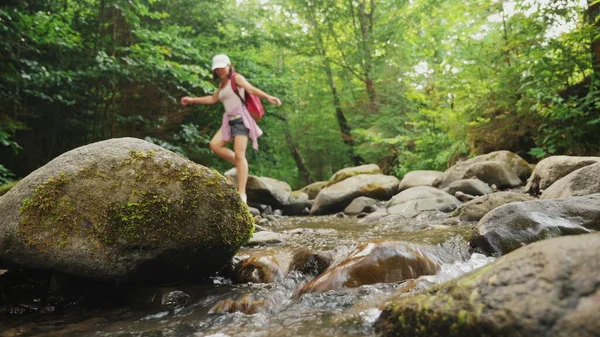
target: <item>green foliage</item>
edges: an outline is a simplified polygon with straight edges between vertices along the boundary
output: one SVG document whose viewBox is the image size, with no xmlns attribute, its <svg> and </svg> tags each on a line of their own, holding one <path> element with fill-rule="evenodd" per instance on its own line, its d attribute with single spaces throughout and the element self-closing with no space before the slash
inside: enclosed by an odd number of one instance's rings
<svg viewBox="0 0 600 337">
<path fill-rule="evenodd" d="M 563 98 L 559 96 L 540 97 L 540 102 L 534 107 L 542 119 L 542 123 L 539 129 L 537 144 L 541 146 L 538 150 L 532 149 L 533 154 L 540 157 L 550 154 L 557 154 L 582 155 L 590 153 L 597 153 L 600 149 L 600 119 L 597 114 L 600 108 L 599 91 L 593 88 L 584 97 L 573 97 Z"/>
<path fill-rule="evenodd" d="M 537 158 L 555 154 L 598 155 L 599 134 L 597 77 L 592 66 L 592 45 L 599 34 L 596 19 L 588 20 L 586 9 L 576 0 L 553 2 L 500 2 L 493 0 L 337 1 L 280 0 L 272 3 L 258 0 L 52 0 L 10 1 L 0 7 L 0 168 L 0 183 L 25 175 L 66 150 L 107 138 L 128 136 L 146 139 L 222 172 L 232 167 L 208 150 L 208 143 L 221 124 L 222 105 L 182 107 L 178 102 L 183 95 L 201 96 L 214 93 L 216 83 L 211 83 L 210 60 L 215 53 L 228 53 L 236 69 L 257 87 L 284 100 L 281 109 L 267 103 L 259 152 L 248 150 L 251 173 L 285 180 L 296 188 L 304 183 L 301 166 L 291 153 L 299 154 L 312 178 L 325 181 L 337 170 L 352 165 L 356 155 L 399 177 L 416 168 L 442 170 L 463 156 L 504 149 Z"/>
</svg>

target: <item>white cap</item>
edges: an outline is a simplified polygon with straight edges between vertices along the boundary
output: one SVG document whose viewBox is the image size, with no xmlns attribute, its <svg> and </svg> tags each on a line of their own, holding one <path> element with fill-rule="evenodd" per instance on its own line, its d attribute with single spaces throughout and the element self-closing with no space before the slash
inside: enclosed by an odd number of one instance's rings
<svg viewBox="0 0 600 337">
<path fill-rule="evenodd" d="M 231 64 L 231 62 L 228 56 L 224 54 L 219 54 L 215 56 L 214 56 L 212 60 L 212 70 L 214 70 L 217 68 L 224 68 L 229 65 Z"/>
</svg>

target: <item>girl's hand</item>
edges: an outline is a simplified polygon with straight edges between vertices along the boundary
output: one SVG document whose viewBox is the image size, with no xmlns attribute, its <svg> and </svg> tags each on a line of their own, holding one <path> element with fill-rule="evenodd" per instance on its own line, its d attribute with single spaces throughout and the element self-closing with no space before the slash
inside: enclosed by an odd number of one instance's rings
<svg viewBox="0 0 600 337">
<path fill-rule="evenodd" d="M 192 103 L 192 98 L 188 96 L 183 96 L 185 97 L 181 98 L 181 104 L 184 105 L 184 106 Z"/>
<path fill-rule="evenodd" d="M 269 96 L 268 101 L 273 104 L 277 104 L 275 105 L 280 106 L 282 105 L 282 103 L 279 98 L 273 96 Z"/>
</svg>

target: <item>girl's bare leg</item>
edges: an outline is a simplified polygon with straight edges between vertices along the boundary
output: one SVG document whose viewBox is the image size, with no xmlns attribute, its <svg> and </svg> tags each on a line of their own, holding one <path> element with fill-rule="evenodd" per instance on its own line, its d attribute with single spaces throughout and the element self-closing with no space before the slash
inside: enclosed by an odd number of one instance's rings
<svg viewBox="0 0 600 337">
<path fill-rule="evenodd" d="M 212 138 L 209 144 L 210 149 L 214 152 L 220 157 L 231 163 L 231 164 L 236 165 L 235 155 L 233 151 L 226 147 L 227 142 L 222 140 L 221 131 L 219 130 Z"/>
<path fill-rule="evenodd" d="M 235 166 L 237 171 L 238 189 L 240 196 L 245 203 L 247 202 L 246 189 L 248 174 L 248 163 L 245 155 L 248 141 L 248 137 L 244 136 L 235 136 L 234 141 L 234 151 L 226 147 L 227 142 L 222 140 L 221 131 L 219 130 L 213 137 L 209 145 L 211 150 L 217 154 L 220 157 L 226 160 Z"/>
<path fill-rule="evenodd" d="M 234 148 L 235 166 L 237 170 L 238 190 L 240 196 L 245 203 L 247 203 L 246 188 L 248 176 L 248 163 L 246 157 L 246 150 L 248 141 L 248 137 L 239 135 L 234 137 Z"/>
</svg>

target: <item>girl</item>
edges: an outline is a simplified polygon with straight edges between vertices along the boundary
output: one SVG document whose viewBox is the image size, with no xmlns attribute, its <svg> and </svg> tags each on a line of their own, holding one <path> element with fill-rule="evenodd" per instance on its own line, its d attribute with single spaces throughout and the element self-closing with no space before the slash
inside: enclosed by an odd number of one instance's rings
<svg viewBox="0 0 600 337">
<path fill-rule="evenodd" d="M 246 188 L 248 173 L 248 165 L 245 154 L 249 137 L 251 139 L 254 148 L 258 149 L 257 138 L 262 135 L 262 131 L 250 115 L 241 99 L 246 91 L 279 106 L 282 104 L 279 98 L 272 96 L 253 86 L 241 74 L 236 74 L 234 80 L 239 92 L 239 96 L 234 92 L 230 82 L 234 69 L 228 56 L 220 54 L 213 57 L 212 63 L 213 79 L 220 79 L 219 89 L 212 95 L 200 97 L 190 97 L 186 96 L 181 99 L 181 105 L 196 104 L 214 104 L 221 100 L 225 109 L 221 126 L 210 142 L 210 149 L 222 158 L 233 164 L 237 170 L 238 192 L 243 202 L 247 204 Z M 233 151 L 225 146 L 233 140 Z"/>
</svg>

